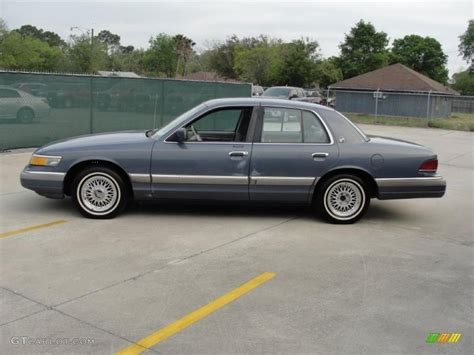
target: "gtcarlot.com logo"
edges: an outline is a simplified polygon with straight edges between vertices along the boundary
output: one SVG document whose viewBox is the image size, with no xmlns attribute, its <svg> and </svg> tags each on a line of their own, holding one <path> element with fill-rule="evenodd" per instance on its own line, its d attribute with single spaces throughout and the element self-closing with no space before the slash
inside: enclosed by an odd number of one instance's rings
<svg viewBox="0 0 474 355">
<path fill-rule="evenodd" d="M 458 343 L 462 335 L 461 333 L 429 333 L 427 338 L 426 339 L 426 343 Z"/>
<path fill-rule="evenodd" d="M 92 345 L 96 342 L 94 338 L 46 338 L 23 336 L 15 336 L 10 339 L 11 344 L 16 345 Z"/>
</svg>

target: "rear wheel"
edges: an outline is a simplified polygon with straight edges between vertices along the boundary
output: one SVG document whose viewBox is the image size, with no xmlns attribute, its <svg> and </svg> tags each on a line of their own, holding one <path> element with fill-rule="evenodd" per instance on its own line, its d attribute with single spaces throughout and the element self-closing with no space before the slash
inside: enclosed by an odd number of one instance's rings
<svg viewBox="0 0 474 355">
<path fill-rule="evenodd" d="M 364 181 L 360 178 L 353 175 L 346 174 L 334 176 L 324 181 L 318 190 L 316 196 L 316 203 L 318 210 L 327 221 L 336 224 L 347 224 L 354 223 L 362 217 L 368 209 L 370 202 L 370 195 L 367 187 Z"/>
<path fill-rule="evenodd" d="M 31 123 L 33 120 L 35 115 L 34 114 L 33 110 L 27 107 L 23 107 L 25 108 L 21 108 L 17 113 L 17 120 L 21 123 Z"/>
<path fill-rule="evenodd" d="M 89 218 L 102 219 L 113 218 L 124 210 L 127 206 L 130 200 L 131 195 L 128 186 L 121 176 L 115 171 L 109 168 L 97 166 L 98 167 L 90 167 L 83 170 L 77 174 L 73 181 L 71 195 L 76 206 L 83 215 Z"/>
</svg>

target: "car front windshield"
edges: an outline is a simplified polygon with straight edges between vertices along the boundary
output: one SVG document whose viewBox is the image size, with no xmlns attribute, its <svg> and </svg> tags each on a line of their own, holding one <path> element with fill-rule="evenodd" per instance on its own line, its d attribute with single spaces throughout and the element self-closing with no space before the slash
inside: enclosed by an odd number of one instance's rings
<svg viewBox="0 0 474 355">
<path fill-rule="evenodd" d="M 169 131 L 176 126 L 180 125 L 184 122 L 189 118 L 205 108 L 206 107 L 203 103 L 185 112 L 170 122 L 153 133 L 153 137 L 158 138 L 160 137 Z"/>
<path fill-rule="evenodd" d="M 289 95 L 290 89 L 288 88 L 283 88 L 273 87 L 275 88 L 270 88 L 265 91 L 262 96 L 277 97 L 286 97 Z"/>
</svg>

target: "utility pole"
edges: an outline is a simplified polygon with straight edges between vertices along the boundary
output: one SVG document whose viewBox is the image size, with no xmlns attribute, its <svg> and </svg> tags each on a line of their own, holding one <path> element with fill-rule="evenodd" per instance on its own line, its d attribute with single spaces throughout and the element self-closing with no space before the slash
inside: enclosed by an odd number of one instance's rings
<svg viewBox="0 0 474 355">
<path fill-rule="evenodd" d="M 90 73 L 93 73 L 93 67 L 94 49 L 94 30 L 95 29 L 91 28 L 91 48 L 90 65 L 90 69 L 89 67 Z"/>
</svg>

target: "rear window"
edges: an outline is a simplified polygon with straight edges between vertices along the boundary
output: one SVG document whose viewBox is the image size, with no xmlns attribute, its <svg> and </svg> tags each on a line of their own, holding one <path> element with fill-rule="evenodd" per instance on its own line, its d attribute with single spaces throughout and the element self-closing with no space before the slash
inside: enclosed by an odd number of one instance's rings
<svg viewBox="0 0 474 355">
<path fill-rule="evenodd" d="M 340 138 L 343 137 L 345 142 L 350 143 L 358 143 L 363 142 L 368 140 L 366 136 L 351 122 L 345 117 L 339 113 L 335 111 L 329 110 L 320 110 L 319 112 L 323 117 L 331 130 L 335 139 L 335 140 L 339 141 Z"/>
</svg>

